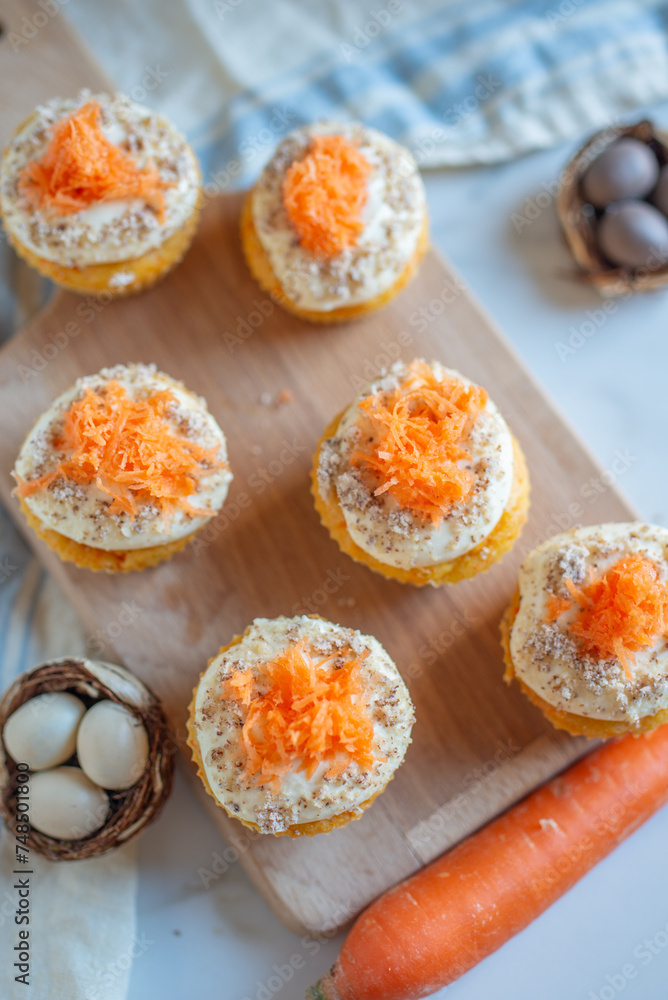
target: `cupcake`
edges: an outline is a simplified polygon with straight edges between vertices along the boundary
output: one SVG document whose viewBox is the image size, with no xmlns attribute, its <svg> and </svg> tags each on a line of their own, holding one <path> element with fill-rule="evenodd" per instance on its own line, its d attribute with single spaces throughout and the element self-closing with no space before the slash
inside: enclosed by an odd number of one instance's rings
<svg viewBox="0 0 668 1000">
<path fill-rule="evenodd" d="M 292 618 L 257 619 L 209 662 L 194 691 L 188 723 L 188 742 L 205 788 L 226 813 L 261 833 L 296 837 L 328 832 L 359 817 L 387 784 L 402 761 L 409 743 L 414 714 L 409 694 L 393 661 L 375 638 L 309 615 Z"/>
<path fill-rule="evenodd" d="M 55 98 L 38 107 L 11 137 L 0 164 L 0 208 L 7 237 L 19 255 L 42 274 L 67 289 L 84 294 L 116 296 L 134 292 L 153 284 L 178 263 L 193 239 L 202 199 L 198 160 L 181 134 L 163 117 L 119 94 L 113 96 L 82 91 L 76 99 Z"/>
<path fill-rule="evenodd" d="M 426 210 L 424 188 L 412 154 L 381 133 L 358 123 L 337 124 L 321 122 L 292 132 L 282 142 L 247 197 L 242 214 L 242 247 L 251 272 L 261 287 L 289 312 L 316 323 L 334 323 L 353 319 L 373 311 L 390 301 L 409 282 L 428 246 Z"/>
<path fill-rule="evenodd" d="M 129 571 L 153 566 L 180 550 L 222 508 L 232 477 L 228 467 L 225 436 L 201 399 L 170 377 L 157 371 L 154 365 L 120 365 L 80 379 L 40 417 L 21 448 L 14 471 L 20 503 L 29 525 L 62 559 L 92 570 Z"/>
<path fill-rule="evenodd" d="M 518 588 L 501 625 L 508 683 L 515 677 L 526 695 L 558 729 L 591 737 L 608 737 L 651 730 L 668 721 L 668 529 L 637 523 L 614 523 L 576 528 L 547 540 L 531 552 L 520 569 Z"/>
<path fill-rule="evenodd" d="M 327 427 L 317 449 L 312 476 L 312 490 L 320 520 L 344 552 L 387 577 L 416 585 L 454 583 L 487 569 L 512 547 L 528 514 L 529 480 L 522 451 L 487 393 L 454 370 L 418 359 L 408 364 L 398 361 L 389 372 L 363 389 L 352 404 Z"/>
</svg>

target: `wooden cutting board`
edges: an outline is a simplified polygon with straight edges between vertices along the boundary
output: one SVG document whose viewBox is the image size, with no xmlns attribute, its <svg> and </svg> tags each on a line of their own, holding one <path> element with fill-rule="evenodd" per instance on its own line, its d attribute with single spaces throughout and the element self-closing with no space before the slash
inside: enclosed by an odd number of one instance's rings
<svg viewBox="0 0 668 1000">
<path fill-rule="evenodd" d="M 224 511 L 191 547 L 167 564 L 136 576 L 100 576 L 63 564 L 31 536 L 32 543 L 90 630 L 89 654 L 100 656 L 104 644 L 162 697 L 184 753 L 184 723 L 191 690 L 208 657 L 256 617 L 313 612 L 377 636 L 400 666 L 416 706 L 414 738 L 405 761 L 385 793 L 362 819 L 328 835 L 300 841 L 251 835 L 201 793 L 213 820 L 233 847 L 223 858 L 238 858 L 280 919 L 297 932 L 321 933 L 342 925 L 376 896 L 494 816 L 587 750 L 588 742 L 557 733 L 517 691 L 504 685 L 497 623 L 513 591 L 521 558 L 540 540 L 573 524 L 625 519 L 634 516 L 551 405 L 450 268 L 432 250 L 412 285 L 387 309 L 364 321 L 335 328 L 309 326 L 278 310 L 258 289 L 244 267 L 237 234 L 241 195 L 210 197 L 194 244 L 181 266 L 156 289 L 120 302 L 99 303 L 62 293 L 0 352 L 0 495 L 22 525 L 9 473 L 22 440 L 38 415 L 80 375 L 117 362 L 153 362 L 205 397 L 228 437 L 234 481 Z M 488 573 L 450 588 L 418 590 L 387 581 L 343 556 L 319 524 L 309 493 L 310 458 L 323 427 L 350 399 L 358 385 L 396 357 L 438 358 L 488 388 L 525 450 L 533 483 L 530 521 L 514 551 Z M 32 74 L 31 102 L 97 82 L 95 69 L 57 17 L 41 30 L 40 44 L 49 56 L 35 64 L 28 46 L 10 61 L 6 49 L 8 23 L 0 49 L 1 82 Z M 0 109 L 2 137 L 28 108 Z M 222 864 L 201 859 L 213 876 Z M 56 56 L 45 43 L 55 30 Z M 19 6 L 4 2 L 5 15 Z M 51 71 L 57 62 L 59 88 Z"/>
</svg>

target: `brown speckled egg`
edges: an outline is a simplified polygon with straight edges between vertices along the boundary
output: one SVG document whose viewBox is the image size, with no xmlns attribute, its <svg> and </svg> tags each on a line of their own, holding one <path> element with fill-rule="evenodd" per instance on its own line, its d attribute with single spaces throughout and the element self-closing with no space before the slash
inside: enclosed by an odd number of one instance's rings
<svg viewBox="0 0 668 1000">
<path fill-rule="evenodd" d="M 661 169 L 658 182 L 651 196 L 651 201 L 664 215 L 668 216 L 668 164 Z"/>
<path fill-rule="evenodd" d="M 653 206 L 641 201 L 627 200 L 610 206 L 599 221 L 597 234 L 599 249 L 612 264 L 633 269 L 641 267 L 655 268 L 668 261 L 668 220 Z"/>
<path fill-rule="evenodd" d="M 649 146 L 639 140 L 631 138 L 622 138 L 613 143 L 591 163 L 582 178 L 582 191 L 585 199 L 598 208 L 603 208 L 612 203 L 623 199 L 641 198 L 648 194 L 656 184 L 659 173 L 659 166 L 655 154 Z"/>
</svg>

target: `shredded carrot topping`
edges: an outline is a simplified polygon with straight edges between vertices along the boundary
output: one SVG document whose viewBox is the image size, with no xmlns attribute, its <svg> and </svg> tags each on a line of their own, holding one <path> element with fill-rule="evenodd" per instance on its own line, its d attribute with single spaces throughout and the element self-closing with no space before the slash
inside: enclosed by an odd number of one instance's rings
<svg viewBox="0 0 668 1000">
<path fill-rule="evenodd" d="M 288 218 L 299 236 L 301 245 L 313 253 L 329 257 L 339 253 L 349 246 L 354 246 L 363 227 L 361 214 L 368 197 L 367 179 L 373 168 L 354 143 L 342 136 L 322 135 L 314 136 L 311 148 L 304 158 L 291 164 L 283 181 L 283 198 Z"/>
<path fill-rule="evenodd" d="M 437 526 L 455 505 L 469 500 L 477 480 L 473 471 L 460 467 L 459 462 L 471 458 L 464 446 L 476 419 L 487 402 L 487 393 L 481 387 L 469 386 L 450 377 L 440 381 L 425 362 L 415 361 L 410 364 L 408 378 L 399 388 L 368 397 L 358 405 L 369 419 L 378 439 L 369 451 L 355 451 L 351 457 L 352 464 L 372 472 L 381 482 L 374 492 L 377 496 L 387 492 L 402 506 L 423 514 Z"/>
<path fill-rule="evenodd" d="M 570 632 L 579 639 L 586 653 L 597 659 L 617 658 L 622 665 L 628 679 L 633 680 L 631 667 L 635 660 L 635 652 L 653 645 L 660 636 L 668 635 L 668 585 L 660 580 L 660 569 L 656 562 L 646 557 L 637 554 L 622 557 L 598 578 L 593 578 L 585 585 L 578 587 L 567 577 L 564 582 L 572 597 L 571 601 L 556 597 L 555 601 L 562 602 L 566 600 L 569 606 L 577 605 L 577 613 L 568 626 Z M 548 604 L 548 616 L 552 613 Z"/>
<path fill-rule="evenodd" d="M 572 602 L 567 598 L 558 596 L 554 594 L 549 594 L 547 601 L 547 610 L 546 621 L 553 622 L 563 613 L 572 607 Z"/>
<path fill-rule="evenodd" d="M 197 490 L 201 477 L 224 465 L 217 456 L 217 448 L 208 449 L 173 432 L 163 416 L 176 399 L 168 389 L 155 392 L 145 400 L 132 400 L 118 382 L 110 381 L 99 394 L 88 388 L 82 398 L 72 403 L 65 416 L 62 430 L 54 441 L 54 448 L 65 455 L 50 473 L 30 481 L 20 480 L 16 492 L 22 498 L 43 490 L 60 477 L 78 484 L 93 484 L 113 498 L 109 513 L 125 511 L 133 521 L 138 509 L 137 499 L 154 502 L 162 511 L 167 521 L 178 507 L 192 515 L 209 515 L 211 511 L 197 509 L 186 499 Z"/>
<path fill-rule="evenodd" d="M 41 159 L 30 161 L 19 174 L 19 188 L 29 203 L 53 215 L 67 215 L 84 209 L 96 203 L 125 198 L 143 198 L 162 220 L 164 209 L 163 190 L 170 185 L 162 181 L 156 169 L 140 170 L 132 157 L 107 139 L 99 125 L 100 105 L 96 100 L 90 100 L 77 111 L 53 125 L 50 143 Z"/>
<path fill-rule="evenodd" d="M 309 779 L 323 761 L 331 762 L 325 777 L 336 777 L 355 760 L 362 770 L 369 770 L 374 762 L 373 748 L 373 723 L 367 711 L 367 698 L 359 675 L 361 665 L 368 655 L 368 651 L 356 656 L 344 649 L 333 666 L 331 656 L 314 662 L 303 640 L 261 666 L 256 678 L 250 669 L 237 671 L 222 684 L 222 696 L 240 703 L 248 709 L 241 735 L 241 747 L 244 752 L 246 778 L 255 785 L 270 784 L 275 791 L 279 792 L 281 778 L 289 771 L 305 771 Z"/>
</svg>

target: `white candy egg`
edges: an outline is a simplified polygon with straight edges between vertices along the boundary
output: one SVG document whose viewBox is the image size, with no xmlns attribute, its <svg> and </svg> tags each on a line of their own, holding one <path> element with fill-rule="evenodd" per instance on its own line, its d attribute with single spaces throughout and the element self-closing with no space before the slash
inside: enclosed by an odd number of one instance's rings
<svg viewBox="0 0 668 1000">
<path fill-rule="evenodd" d="M 73 695 L 66 692 L 54 692 L 39 695 L 26 702 L 9 717 L 3 729 L 3 739 L 7 752 L 17 763 L 26 762 L 32 770 L 40 770 L 53 767 L 64 762 L 74 753 L 78 726 L 86 710 L 84 703 Z"/>
<path fill-rule="evenodd" d="M 74 767 L 61 767 L 52 770 L 42 771 L 30 776 L 29 789 L 30 823 L 34 828 L 51 837 L 66 840 L 76 840 L 85 838 L 104 825 L 109 813 L 109 800 L 103 790 L 91 782 L 81 769 Z"/>
<path fill-rule="evenodd" d="M 129 788 L 140 778 L 145 769 L 148 758 L 148 738 L 144 726 L 130 711 L 115 702 L 104 700 L 91 707 L 82 720 L 77 734 L 77 754 L 81 767 L 91 780 L 103 788 L 117 790 Z"/>
</svg>

